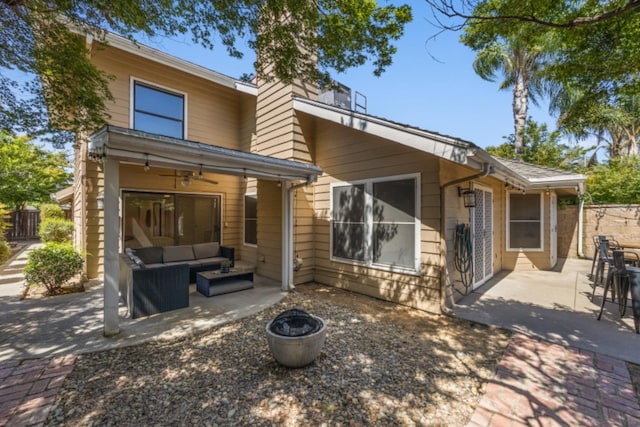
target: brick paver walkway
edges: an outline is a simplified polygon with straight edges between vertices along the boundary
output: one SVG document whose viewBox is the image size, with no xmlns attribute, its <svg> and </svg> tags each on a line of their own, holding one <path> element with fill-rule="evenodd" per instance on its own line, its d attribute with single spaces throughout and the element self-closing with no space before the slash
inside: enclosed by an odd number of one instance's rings
<svg viewBox="0 0 640 427">
<path fill-rule="evenodd" d="M 562 346 L 516 333 L 512 338 L 499 364 L 495 379 L 487 385 L 487 389 L 468 426 L 618 426 L 630 427 L 640 426 L 640 405 L 635 394 L 625 362 L 588 351 Z"/>
<path fill-rule="evenodd" d="M 73 370 L 75 356 L 69 355 L 50 359 L 31 359 L 19 361 L 8 361 L 0 362 L 0 426 L 20 427 L 25 426 L 38 426 L 43 424 L 47 417 L 59 389 L 67 375 Z"/>
</svg>

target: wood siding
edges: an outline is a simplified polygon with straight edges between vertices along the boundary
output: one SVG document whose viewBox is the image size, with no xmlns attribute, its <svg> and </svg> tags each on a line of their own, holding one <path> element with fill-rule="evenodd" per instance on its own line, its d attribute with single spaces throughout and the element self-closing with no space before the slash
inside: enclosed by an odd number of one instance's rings
<svg viewBox="0 0 640 427">
<path fill-rule="evenodd" d="M 294 273 L 294 283 L 297 284 L 308 282 L 314 280 L 315 254 L 315 236 L 314 201 L 315 187 L 311 186 L 307 186 L 293 190 L 293 209 L 294 213 L 293 232 L 293 250 L 294 258 L 298 257 L 303 261 L 303 265 L 298 271 Z"/>
<path fill-rule="evenodd" d="M 271 279 L 277 280 L 281 280 L 282 272 L 282 188 L 278 186 L 276 182 L 271 181 L 259 180 L 257 185 L 258 191 L 258 216 L 257 233 L 258 249 L 256 273 Z"/>
<path fill-rule="evenodd" d="M 314 279 L 319 282 L 433 312 L 440 312 L 439 294 L 440 282 L 440 212 L 438 160 L 434 157 L 361 132 L 330 123 L 324 123 L 316 132 L 316 144 L 315 157 L 324 174 L 314 186 L 315 270 Z M 341 262 L 331 261 L 330 238 L 330 184 L 336 182 L 347 182 L 375 178 L 420 173 L 421 248 L 420 258 L 421 270 L 419 274 L 405 274 Z"/>
<path fill-rule="evenodd" d="M 287 85 L 275 81 L 270 82 L 260 82 L 257 101 L 256 124 L 256 140 L 252 147 L 252 152 L 279 158 L 307 162 L 312 162 L 313 147 L 306 141 L 297 118 L 294 112 L 292 98 L 294 96 L 301 96 L 313 99 L 317 99 L 317 89 L 310 85 L 295 84 Z"/>
<path fill-rule="evenodd" d="M 243 103 L 250 97 L 230 88 L 225 87 L 166 66 L 111 47 L 100 46 L 93 49 L 92 62 L 98 67 L 116 78 L 108 84 L 115 101 L 108 105 L 110 116 L 109 123 L 126 128 L 130 128 L 130 106 L 131 78 L 142 79 L 149 84 L 180 92 L 186 93 L 186 104 L 187 120 L 186 139 L 203 143 L 237 149 L 241 146 L 240 135 L 241 129 L 240 116 Z"/>
<path fill-rule="evenodd" d="M 255 97 L 237 91 L 123 51 L 94 43 L 92 50 L 92 62 L 114 78 L 109 84 L 114 100 L 107 104 L 110 116 L 108 123 L 125 128 L 130 128 L 131 88 L 132 77 L 160 87 L 186 93 L 186 139 L 203 143 L 235 149 L 249 149 L 255 130 Z M 240 249 L 242 241 L 242 228 L 244 187 L 242 178 L 233 176 L 208 174 L 204 176 L 220 183 L 215 185 L 193 180 L 189 187 L 181 187 L 180 179 L 173 176 L 178 171 L 153 167 L 147 173 L 139 166 L 120 164 L 120 187 L 129 190 L 222 195 L 222 244 Z M 85 273 L 90 279 L 103 273 L 104 244 L 103 212 L 96 209 L 96 198 L 103 185 L 103 177 L 100 165 L 87 159 L 87 143 L 81 139 L 76 152 L 73 214 L 76 228 L 74 238 L 75 245 L 86 254 Z M 238 250 L 235 256 L 241 260 L 243 252 Z"/>
</svg>

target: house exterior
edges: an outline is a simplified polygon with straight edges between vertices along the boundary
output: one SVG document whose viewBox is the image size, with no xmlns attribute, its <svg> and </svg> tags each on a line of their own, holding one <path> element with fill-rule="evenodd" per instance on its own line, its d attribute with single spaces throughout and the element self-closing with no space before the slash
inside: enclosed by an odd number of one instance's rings
<svg viewBox="0 0 640 427">
<path fill-rule="evenodd" d="M 502 269 L 551 269 L 562 254 L 557 254 L 556 199 L 584 194 L 585 176 L 494 158 L 473 143 L 320 102 L 318 89 L 302 82 L 286 85 L 276 81 L 241 82 L 109 33 L 103 42 L 87 38 L 93 63 L 115 77 L 109 85 L 114 97 L 108 126 L 77 141 L 73 207 L 76 246 L 86 254 L 85 274 L 90 277 L 105 275 L 105 335 L 118 333 L 118 256 L 127 247 L 156 246 L 216 241 L 236 249 L 236 258 L 252 264 L 259 275 L 281 281 L 285 290 L 299 283 L 315 281 L 438 313 L 462 294 L 478 286 Z M 465 207 L 465 196 L 475 196 L 474 207 Z"/>
</svg>

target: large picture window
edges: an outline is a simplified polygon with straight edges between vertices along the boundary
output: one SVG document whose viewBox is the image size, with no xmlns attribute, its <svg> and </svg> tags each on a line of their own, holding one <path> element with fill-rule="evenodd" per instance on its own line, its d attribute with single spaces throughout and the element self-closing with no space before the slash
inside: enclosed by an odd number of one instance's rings
<svg viewBox="0 0 640 427">
<path fill-rule="evenodd" d="M 134 81 L 133 92 L 133 128 L 142 131 L 182 139 L 184 138 L 184 123 L 185 99 L 184 95 L 157 88 L 147 84 L 144 84 L 138 81 Z"/>
<path fill-rule="evenodd" d="M 418 176 L 410 176 L 384 178 L 348 184 L 334 184 L 331 188 L 331 249 L 332 259 L 340 261 L 350 261 L 355 263 L 414 272 L 419 270 L 419 234 L 420 226 L 418 196 Z"/>
<path fill-rule="evenodd" d="M 257 245 L 257 194 L 246 194 L 244 197 L 244 243 L 250 245 Z"/>
<path fill-rule="evenodd" d="M 508 202 L 508 250 L 542 250 L 543 247 L 542 194 L 525 194 L 509 193 Z"/>
</svg>

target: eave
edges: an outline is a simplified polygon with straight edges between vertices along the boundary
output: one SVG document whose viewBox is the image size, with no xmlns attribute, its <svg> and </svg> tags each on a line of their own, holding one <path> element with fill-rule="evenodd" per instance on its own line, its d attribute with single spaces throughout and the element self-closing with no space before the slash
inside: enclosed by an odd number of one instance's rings
<svg viewBox="0 0 640 427">
<path fill-rule="evenodd" d="M 92 160 L 101 161 L 106 158 L 129 163 L 143 165 L 147 162 L 153 166 L 185 170 L 200 171 L 204 173 L 216 173 L 279 181 L 298 181 L 313 182 L 323 172 L 318 166 L 311 164 L 277 158 L 206 144 L 163 136 L 115 126 L 105 126 L 89 137 L 89 155 Z"/>
<path fill-rule="evenodd" d="M 483 165 L 474 159 L 473 155 L 478 148 L 472 143 L 451 137 L 414 128 L 353 111 L 343 109 L 303 98 L 294 97 L 293 102 L 293 107 L 297 111 L 350 128 L 398 143 L 439 157 L 459 164 L 466 165 L 478 169 L 482 169 Z"/>
</svg>

